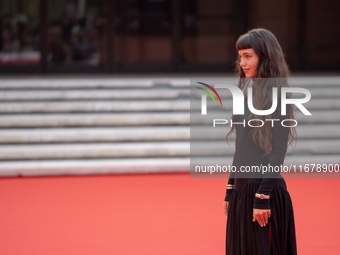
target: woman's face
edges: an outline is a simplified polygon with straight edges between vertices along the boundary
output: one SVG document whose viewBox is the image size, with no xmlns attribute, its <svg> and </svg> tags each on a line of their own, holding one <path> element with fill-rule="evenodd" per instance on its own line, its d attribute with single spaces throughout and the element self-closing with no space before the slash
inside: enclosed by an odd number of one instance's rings
<svg viewBox="0 0 340 255">
<path fill-rule="evenodd" d="M 238 51 L 239 57 L 240 63 L 239 61 L 241 68 L 242 66 L 243 71 L 245 74 L 246 78 L 255 78 L 256 74 L 256 70 L 258 65 L 259 59 L 259 57 L 258 57 L 253 49 L 254 48 L 249 48 L 241 50 Z"/>
</svg>

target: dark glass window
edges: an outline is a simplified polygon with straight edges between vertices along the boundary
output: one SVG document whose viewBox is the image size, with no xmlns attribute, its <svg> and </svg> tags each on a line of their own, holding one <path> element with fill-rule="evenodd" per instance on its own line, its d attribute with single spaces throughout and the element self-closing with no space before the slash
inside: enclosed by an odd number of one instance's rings
<svg viewBox="0 0 340 255">
<path fill-rule="evenodd" d="M 0 3 L 0 65 L 39 65 L 41 56 L 39 42 L 40 44 L 39 23 L 39 0 L 33 0 L 29 1 L 21 0 L 1 0 Z"/>
<path fill-rule="evenodd" d="M 105 19 L 103 13 L 103 0 L 80 0 L 76 1 L 68 0 L 59 0 L 57 1 L 49 1 L 49 18 L 48 41 L 48 61 L 52 64 L 72 64 L 99 65 L 105 60 L 105 53 L 100 50 L 104 39 L 104 31 L 103 27 L 105 23 Z"/>
<path fill-rule="evenodd" d="M 172 58 L 171 17 L 171 0 L 119 0 L 117 3 L 115 25 L 116 23 L 115 32 L 115 61 L 119 64 L 139 64 L 143 63 L 148 64 L 171 64 Z"/>
</svg>

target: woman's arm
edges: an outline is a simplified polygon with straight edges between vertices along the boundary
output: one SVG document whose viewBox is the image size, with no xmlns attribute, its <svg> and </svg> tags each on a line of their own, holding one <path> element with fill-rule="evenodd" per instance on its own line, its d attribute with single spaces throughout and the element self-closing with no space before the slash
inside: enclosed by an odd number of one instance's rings
<svg viewBox="0 0 340 255">
<path fill-rule="evenodd" d="M 226 193 L 224 201 L 225 201 L 229 202 L 230 198 L 231 195 L 234 189 L 228 189 L 227 187 L 226 192 Z M 229 176 L 228 185 L 234 185 L 235 172 L 231 172 Z M 233 161 L 232 166 L 234 166 L 235 158 L 235 154 L 234 157 Z"/>
<path fill-rule="evenodd" d="M 253 207 L 253 222 L 257 221 L 261 227 L 265 227 L 268 222 L 268 218 L 270 218 L 271 212 L 269 203 L 270 199 L 270 195 L 277 179 L 280 174 L 280 171 L 276 172 L 275 171 L 269 172 L 269 171 L 264 174 L 264 176 L 256 193 L 258 194 L 262 194 L 269 197 L 269 198 L 263 198 L 255 197 Z M 286 109 L 286 115 L 284 116 L 281 115 L 281 103 L 279 99 L 278 107 L 277 111 L 273 118 L 274 119 L 280 119 L 280 123 L 277 121 L 272 129 L 272 146 L 271 155 L 267 166 L 275 167 L 275 166 L 279 167 L 283 165 L 287 148 L 289 132 L 289 128 L 281 126 L 281 121 L 288 118 L 288 106 Z"/>
<path fill-rule="evenodd" d="M 226 192 L 225 199 L 224 198 L 223 204 L 224 214 L 227 215 L 228 208 L 229 204 L 230 197 L 234 189 L 235 188 L 226 188 Z M 227 187 L 230 186 L 234 185 L 235 172 L 231 172 L 229 176 L 229 180 L 228 181 Z M 235 160 L 235 154 L 234 157 L 232 165 L 233 167 Z"/>
<path fill-rule="evenodd" d="M 287 149 L 289 131 L 289 127 L 284 127 L 281 125 L 281 121 L 288 118 L 289 114 L 288 113 L 288 106 L 286 110 L 286 115 L 281 116 L 281 100 L 279 100 L 278 105 L 277 111 L 274 118 L 276 119 L 280 119 L 280 122 L 276 120 L 273 128 L 272 126 L 272 146 L 271 155 L 269 160 L 268 165 L 274 168 L 276 166 L 280 167 L 284 162 L 285 156 Z M 277 172 L 273 171 L 269 172 L 268 170 L 264 175 L 264 176 L 260 185 L 256 193 L 259 194 L 270 195 L 277 179 L 280 174 L 280 171 Z M 270 209 L 269 202 L 270 199 L 266 199 L 255 197 L 254 202 L 253 208 L 260 209 Z"/>
<path fill-rule="evenodd" d="M 270 202 L 270 195 L 274 186 L 278 176 L 280 175 L 280 171 L 276 172 L 266 172 L 256 193 L 265 195 L 269 197 L 269 199 L 256 197 L 254 198 L 253 211 L 253 223 L 257 220 L 260 226 L 263 227 L 268 223 L 268 218 L 270 218 L 271 212 L 269 202 Z M 272 153 L 268 165 L 275 167 L 276 166 L 281 166 L 284 162 L 285 155 L 287 148 L 289 129 L 280 124 L 274 129 L 272 141 Z"/>
</svg>

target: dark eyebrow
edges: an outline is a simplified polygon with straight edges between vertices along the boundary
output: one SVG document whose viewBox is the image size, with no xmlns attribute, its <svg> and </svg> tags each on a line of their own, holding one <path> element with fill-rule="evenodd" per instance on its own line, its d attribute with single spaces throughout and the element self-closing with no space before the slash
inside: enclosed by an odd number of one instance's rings
<svg viewBox="0 0 340 255">
<path fill-rule="evenodd" d="M 253 54 L 249 52 L 244 52 L 243 55 L 248 54 Z M 240 54 L 239 53 L 239 55 L 240 55 Z"/>
</svg>

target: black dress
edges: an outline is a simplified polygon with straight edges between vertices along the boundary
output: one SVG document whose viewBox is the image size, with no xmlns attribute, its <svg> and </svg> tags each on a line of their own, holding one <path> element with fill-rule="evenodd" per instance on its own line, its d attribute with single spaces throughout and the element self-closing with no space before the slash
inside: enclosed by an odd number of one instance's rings
<svg viewBox="0 0 340 255">
<path fill-rule="evenodd" d="M 248 125 L 248 118 L 251 112 L 249 111 L 246 97 L 244 102 L 245 104 L 245 115 L 235 115 L 234 120 L 236 131 L 236 148 L 233 161 L 233 166 L 236 166 L 237 171 L 230 174 L 228 184 L 234 184 L 236 188 L 227 190 L 225 201 L 229 201 L 226 235 L 226 255 L 297 255 L 295 228 L 293 208 L 291 198 L 287 190 L 286 183 L 280 172 L 274 173 L 257 173 L 261 176 L 250 176 L 243 173 L 237 172 L 241 166 L 257 166 L 264 165 L 279 166 L 283 164 L 287 147 L 289 130 L 277 121 L 272 128 L 272 150 L 267 156 L 263 156 L 264 152 L 257 143 L 257 146 L 252 138 L 251 129 Z M 253 208 L 262 209 L 271 209 L 271 215 L 265 227 L 261 227 L 257 221 L 253 222 Z M 282 120 L 287 118 L 280 115 L 280 96 L 277 109 L 273 114 L 273 118 Z M 270 199 L 262 199 L 255 197 L 255 193 L 270 195 Z M 270 231 L 271 233 L 271 247 L 269 239 Z M 242 123 L 245 119 L 245 125 L 236 123 Z"/>
</svg>

